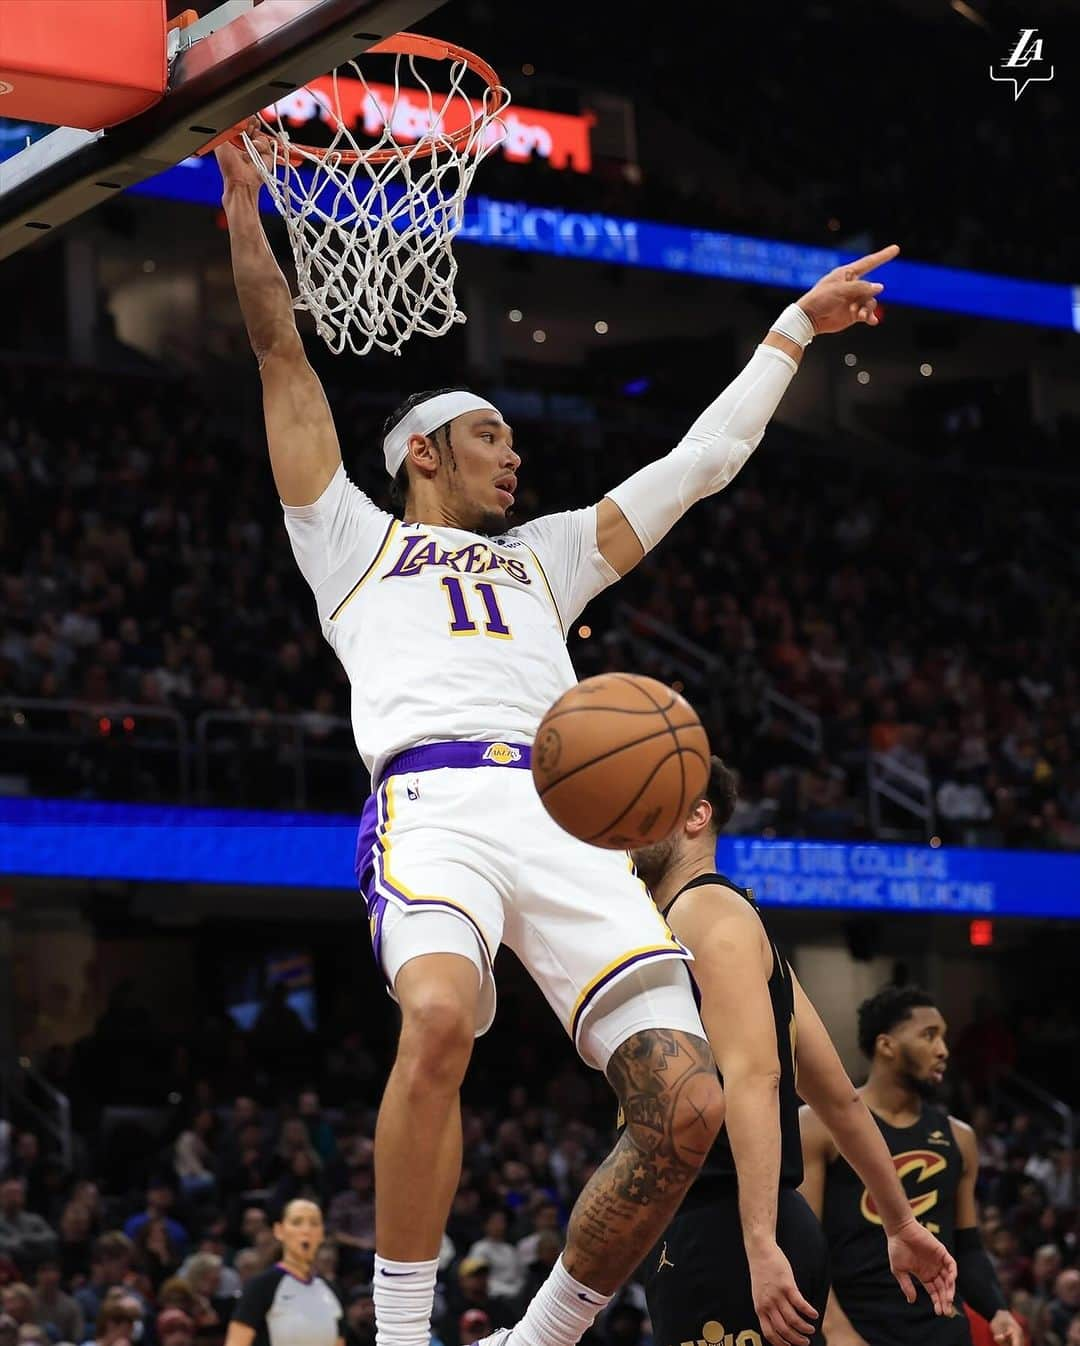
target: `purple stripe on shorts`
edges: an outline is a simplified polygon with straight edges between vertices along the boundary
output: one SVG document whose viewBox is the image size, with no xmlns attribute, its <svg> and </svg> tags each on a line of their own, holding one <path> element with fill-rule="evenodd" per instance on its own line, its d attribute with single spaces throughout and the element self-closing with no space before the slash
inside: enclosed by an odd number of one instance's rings
<svg viewBox="0 0 1080 1346">
<path fill-rule="evenodd" d="M 389 786 L 383 784 L 374 791 L 365 803 L 358 835 L 355 869 L 359 888 L 365 899 L 370 927 L 374 959 L 382 969 L 381 950 L 383 919 L 391 900 L 381 889 L 385 889 L 399 899 L 403 907 L 417 909 L 429 908 L 448 911 L 467 920 L 477 935 L 481 948 L 487 951 L 487 942 L 482 929 L 469 913 L 451 901 L 411 896 L 392 883 L 386 873 L 383 852 L 383 838 L 387 824 L 386 811 L 386 794 Z"/>
<path fill-rule="evenodd" d="M 383 768 L 380 779 L 384 780 L 393 775 L 428 771 L 445 768 L 503 767 L 523 768 L 528 769 L 531 765 L 531 746 L 500 741 L 477 742 L 464 740 L 430 744 L 407 750 L 391 759 Z"/>
<path fill-rule="evenodd" d="M 670 944 L 642 951 L 615 966 L 591 988 L 576 1011 L 571 1026 L 570 1036 L 576 1046 L 578 1030 L 584 1015 L 599 993 L 616 978 L 640 962 L 662 956 L 688 958 L 690 953 L 676 941 Z"/>
<path fill-rule="evenodd" d="M 378 849 L 378 834 L 379 818 L 378 813 L 379 791 L 375 790 L 367 799 L 364 806 L 358 833 L 355 866 L 358 885 L 366 902 L 374 955 L 377 965 L 381 966 L 380 950 L 383 916 L 387 900 L 377 892 L 374 882 L 375 861 Z"/>
</svg>

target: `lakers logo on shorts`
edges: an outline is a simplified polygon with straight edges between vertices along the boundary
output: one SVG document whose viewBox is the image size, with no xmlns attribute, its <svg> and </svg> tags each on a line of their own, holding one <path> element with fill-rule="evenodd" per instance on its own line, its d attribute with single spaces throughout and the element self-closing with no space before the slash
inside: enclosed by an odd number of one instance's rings
<svg viewBox="0 0 1080 1346">
<path fill-rule="evenodd" d="M 509 765 L 520 761 L 522 757 L 521 749 L 504 743 L 492 743 L 484 752 L 482 760 L 498 765 Z"/>
</svg>

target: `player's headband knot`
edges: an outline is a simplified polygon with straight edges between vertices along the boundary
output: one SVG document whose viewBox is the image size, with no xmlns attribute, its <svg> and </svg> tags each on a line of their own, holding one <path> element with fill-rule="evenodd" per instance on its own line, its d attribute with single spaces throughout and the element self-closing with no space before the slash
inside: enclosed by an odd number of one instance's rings
<svg viewBox="0 0 1080 1346">
<path fill-rule="evenodd" d="M 390 476 L 394 478 L 407 457 L 409 439 L 416 434 L 427 436 L 446 423 L 467 412 L 488 410 L 501 418 L 501 413 L 487 400 L 471 392 L 458 390 L 437 395 L 412 408 L 385 436 L 383 444 L 386 467 Z"/>
</svg>

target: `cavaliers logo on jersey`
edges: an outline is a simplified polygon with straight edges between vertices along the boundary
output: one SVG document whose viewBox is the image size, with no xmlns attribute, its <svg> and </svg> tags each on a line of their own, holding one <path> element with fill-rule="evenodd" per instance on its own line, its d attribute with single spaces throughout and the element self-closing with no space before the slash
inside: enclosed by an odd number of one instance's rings
<svg viewBox="0 0 1080 1346">
<path fill-rule="evenodd" d="M 908 1194 L 913 1213 L 919 1220 L 938 1204 L 939 1193 L 936 1187 L 930 1190 L 920 1190 L 945 1170 L 948 1164 L 947 1155 L 927 1150 L 905 1151 L 892 1157 L 897 1173 Z M 882 1220 L 870 1193 L 865 1189 L 859 1207 L 865 1219 L 873 1224 L 882 1225 Z M 916 1190 L 911 1190 L 904 1181 L 913 1177 Z"/>
</svg>

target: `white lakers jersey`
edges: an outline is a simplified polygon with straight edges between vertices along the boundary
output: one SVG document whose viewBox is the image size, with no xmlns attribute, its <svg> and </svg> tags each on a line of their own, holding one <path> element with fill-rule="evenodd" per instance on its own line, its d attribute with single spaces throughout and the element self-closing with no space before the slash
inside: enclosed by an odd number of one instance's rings
<svg viewBox="0 0 1080 1346">
<path fill-rule="evenodd" d="M 545 517 L 492 539 L 458 529 L 403 523 L 381 510 L 348 480 L 342 465 L 318 501 L 303 507 L 284 506 L 286 525 L 298 565 L 313 590 L 323 631 L 347 672 L 352 687 L 352 723 L 359 753 L 376 779 L 385 761 L 407 748 L 430 742 L 465 739 L 531 743 L 545 710 L 576 680 L 565 644 L 567 629 L 589 600 L 618 577 L 596 548 L 596 507 Z"/>
</svg>

